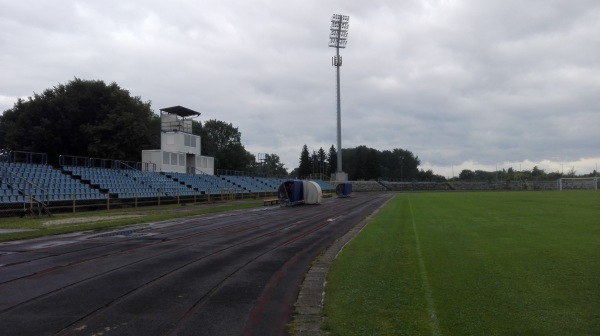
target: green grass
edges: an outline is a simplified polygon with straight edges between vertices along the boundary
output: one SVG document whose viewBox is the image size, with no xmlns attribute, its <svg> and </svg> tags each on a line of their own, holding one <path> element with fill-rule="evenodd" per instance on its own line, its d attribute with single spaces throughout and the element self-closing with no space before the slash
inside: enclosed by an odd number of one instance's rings
<svg viewBox="0 0 600 336">
<path fill-rule="evenodd" d="M 31 218 L 4 218 L 0 219 L 0 229 L 26 229 L 32 231 L 27 231 L 7 233 L 0 234 L 0 242 L 5 241 L 36 238 L 45 236 L 78 232 L 85 231 L 99 231 L 123 226 L 153 222 L 172 219 L 219 212 L 237 210 L 262 206 L 262 202 L 258 201 L 241 201 L 243 202 L 219 203 L 210 205 L 204 204 L 200 204 L 201 208 L 196 208 L 192 205 L 185 206 L 177 205 L 160 206 L 121 210 L 101 211 L 85 212 L 55 215 L 51 217 L 46 216 Z M 73 218 L 88 218 L 92 219 L 98 217 L 128 215 L 137 214 L 141 217 L 114 219 L 96 222 L 90 220 L 89 223 L 63 224 L 44 225 L 45 222 Z"/>
<path fill-rule="evenodd" d="M 333 263 L 328 276 L 325 305 L 325 328 L 335 335 L 600 335 L 600 191 L 559 192 L 444 193 L 402 194 L 391 201 Z"/>
</svg>

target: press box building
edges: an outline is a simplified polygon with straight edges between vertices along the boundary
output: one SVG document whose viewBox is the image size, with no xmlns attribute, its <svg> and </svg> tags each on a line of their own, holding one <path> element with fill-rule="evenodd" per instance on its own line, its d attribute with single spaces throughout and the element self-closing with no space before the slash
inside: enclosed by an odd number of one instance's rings
<svg viewBox="0 0 600 336">
<path fill-rule="evenodd" d="M 214 175 L 214 157 L 201 156 L 201 137 L 192 133 L 192 118 L 200 115 L 200 113 L 181 106 L 175 106 L 161 109 L 161 148 L 154 150 L 142 150 L 142 161 L 146 169 L 164 172 L 173 172 L 193 174 L 205 174 Z"/>
</svg>

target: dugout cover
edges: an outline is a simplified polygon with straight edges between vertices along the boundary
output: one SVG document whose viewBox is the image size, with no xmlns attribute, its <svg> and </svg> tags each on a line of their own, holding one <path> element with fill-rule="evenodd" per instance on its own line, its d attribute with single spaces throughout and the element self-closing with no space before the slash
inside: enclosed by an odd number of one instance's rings
<svg viewBox="0 0 600 336">
<path fill-rule="evenodd" d="M 282 205 L 286 204 L 290 205 L 303 203 L 308 204 L 317 204 L 321 202 L 322 196 L 322 191 L 320 186 L 316 183 L 312 181 L 300 180 L 289 180 L 284 182 L 279 186 L 278 191 L 279 198 Z"/>
</svg>

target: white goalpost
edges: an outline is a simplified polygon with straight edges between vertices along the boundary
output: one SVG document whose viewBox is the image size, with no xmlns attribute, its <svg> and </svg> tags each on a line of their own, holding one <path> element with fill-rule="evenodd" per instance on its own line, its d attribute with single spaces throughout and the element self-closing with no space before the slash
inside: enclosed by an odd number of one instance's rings
<svg viewBox="0 0 600 336">
<path fill-rule="evenodd" d="M 598 190 L 598 177 L 587 177 L 585 178 L 559 178 L 557 181 L 557 188 L 559 191 L 566 190 L 573 190 L 577 189 L 586 190 Z"/>
</svg>

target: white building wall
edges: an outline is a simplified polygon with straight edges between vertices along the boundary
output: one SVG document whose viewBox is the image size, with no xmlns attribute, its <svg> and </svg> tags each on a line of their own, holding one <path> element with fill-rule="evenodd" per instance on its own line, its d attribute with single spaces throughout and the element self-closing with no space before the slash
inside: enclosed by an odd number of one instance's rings
<svg viewBox="0 0 600 336">
<path fill-rule="evenodd" d="M 180 152 L 190 154 L 200 155 L 201 142 L 199 136 L 186 133 L 178 132 L 162 132 L 161 135 L 161 149 L 165 151 L 174 152 Z"/>
<path fill-rule="evenodd" d="M 213 175 L 215 171 L 214 166 L 214 157 L 200 156 L 198 155 L 194 156 L 196 162 L 187 162 L 188 158 L 186 153 L 178 152 L 172 152 L 160 150 L 144 150 L 142 153 L 142 162 L 147 163 L 149 167 L 154 167 L 156 164 L 156 171 L 170 172 L 189 173 L 188 167 L 195 167 L 195 170 L 206 174 Z"/>
<path fill-rule="evenodd" d="M 196 156 L 196 169 L 206 174 L 213 175 L 214 175 L 214 157 L 200 156 Z"/>
<path fill-rule="evenodd" d="M 201 140 L 200 136 L 191 134 L 192 130 L 192 120 L 179 120 L 176 116 L 164 113 L 161 117 L 161 149 L 157 150 L 146 150 L 142 151 L 142 161 L 149 170 L 156 166 L 156 171 L 169 172 L 192 173 L 197 173 L 201 172 L 207 174 L 214 175 L 215 170 L 214 165 L 214 157 L 209 157 L 201 156 Z"/>
<path fill-rule="evenodd" d="M 169 172 L 173 172 L 186 173 L 186 157 L 185 153 L 172 152 L 166 151 L 162 151 L 162 162 L 161 171 Z"/>
<path fill-rule="evenodd" d="M 142 162 L 148 164 L 147 166 L 143 167 L 146 170 L 151 170 L 155 167 L 156 171 L 160 171 L 160 170 L 162 163 L 162 151 L 160 150 L 143 150 L 142 153 Z"/>
</svg>

